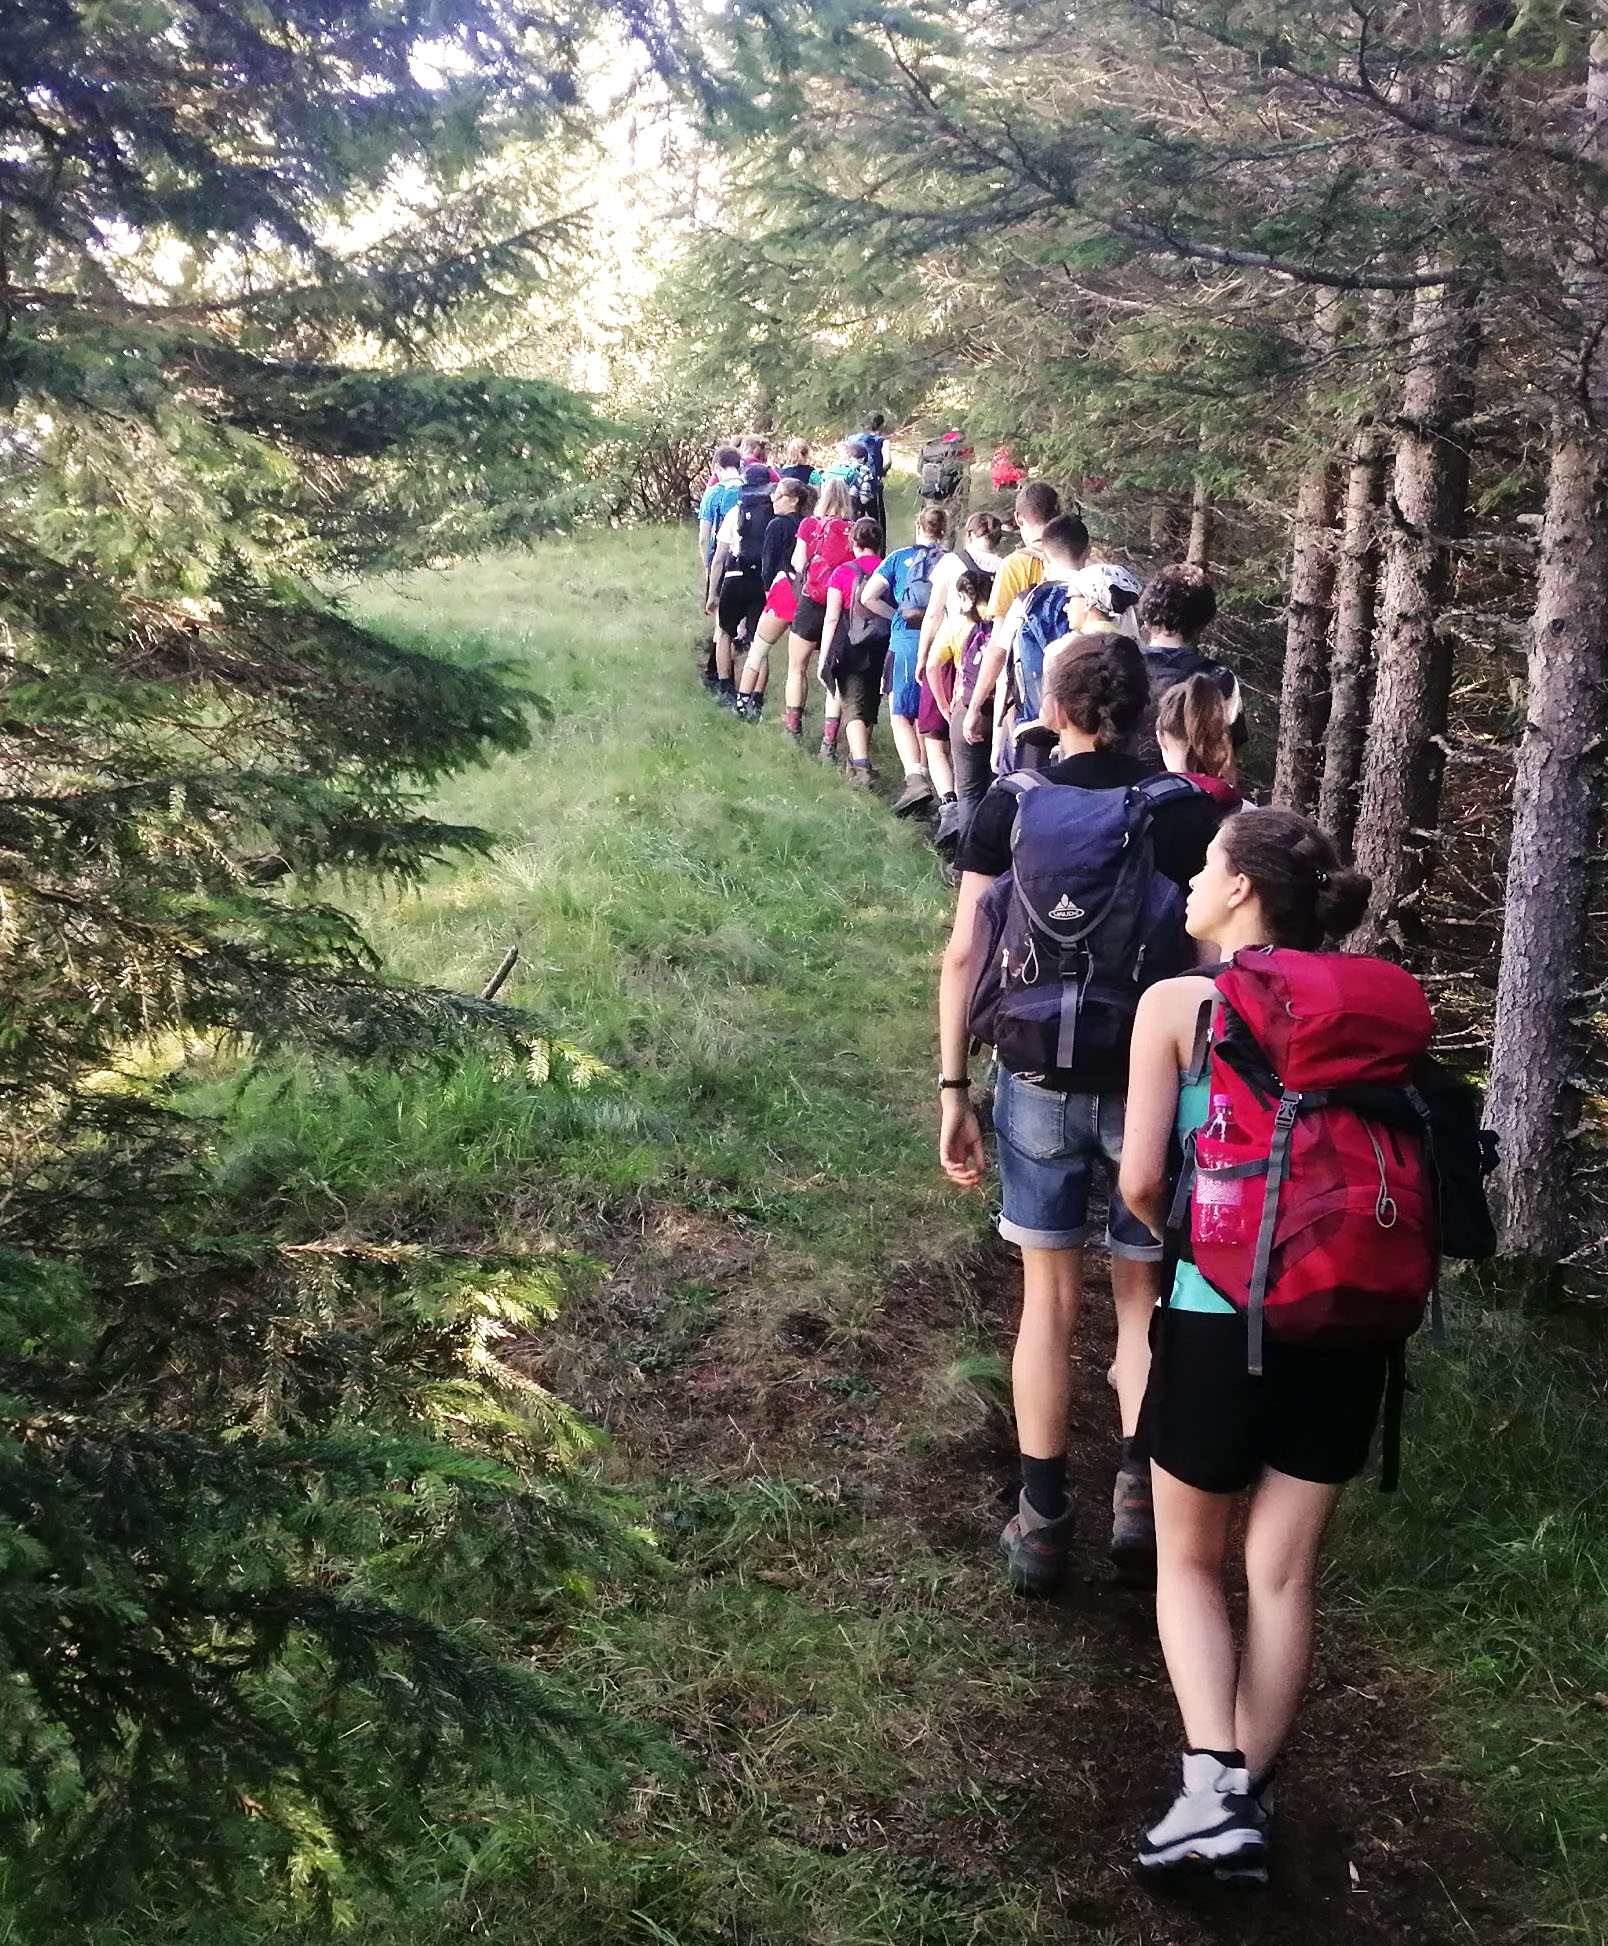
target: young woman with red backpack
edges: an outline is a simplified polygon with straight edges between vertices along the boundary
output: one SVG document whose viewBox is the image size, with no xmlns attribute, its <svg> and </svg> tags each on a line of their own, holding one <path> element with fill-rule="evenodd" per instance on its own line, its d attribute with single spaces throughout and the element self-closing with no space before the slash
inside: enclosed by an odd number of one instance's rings
<svg viewBox="0 0 1608 1946">
<path fill-rule="evenodd" d="M 801 742 L 810 658 L 819 651 L 822 641 L 829 581 L 833 571 L 853 559 L 852 531 L 855 509 L 843 480 L 828 478 L 823 485 L 814 512 L 799 524 L 792 564 L 797 578 L 797 602 L 788 637 L 789 664 L 785 694 L 784 734 L 794 743 Z M 823 744 L 822 759 L 835 762 L 835 752 Z M 835 733 L 836 718 L 830 719 Z"/>
<path fill-rule="evenodd" d="M 1244 798 L 1235 781 L 1236 767 L 1230 715 L 1222 689 L 1209 677 L 1197 673 L 1163 691 L 1156 720 L 1156 736 L 1164 766 L 1171 772 L 1186 776 L 1227 813 L 1242 806 Z"/>
<path fill-rule="evenodd" d="M 1225 964 L 1158 983 L 1142 995 L 1134 1025 L 1120 1189 L 1126 1206 L 1169 1246 L 1167 1278 L 1140 1427 L 1151 1458 L 1158 1563 L 1157 1624 L 1186 1734 L 1182 1793 L 1140 1845 L 1139 1864 L 1155 1871 L 1204 1864 L 1226 1879 L 1263 1877 L 1271 1775 L 1309 1679 L 1316 1573 L 1323 1536 L 1344 1484 L 1364 1468 L 1390 1377 L 1433 1289 L 1438 1238 L 1422 1101 L 1413 1084 L 1433 1028 L 1423 993 L 1403 968 L 1319 948 L 1351 931 L 1364 915 L 1370 888 L 1311 821 L 1286 811 L 1251 809 L 1225 819 L 1190 889 L 1186 927 Z M 1237 1498 L 1249 1494 L 1243 1558 L 1249 1597 L 1243 1645 L 1236 1654 L 1223 1577 Z M 1184 1174 L 1169 1198 L 1169 1159 L 1182 1149 Z"/>
</svg>

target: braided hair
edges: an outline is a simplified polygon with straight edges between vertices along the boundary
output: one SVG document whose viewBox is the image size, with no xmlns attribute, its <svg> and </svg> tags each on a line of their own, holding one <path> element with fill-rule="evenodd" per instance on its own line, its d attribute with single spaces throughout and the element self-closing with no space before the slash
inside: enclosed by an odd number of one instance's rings
<svg viewBox="0 0 1608 1946">
<path fill-rule="evenodd" d="M 1136 644 L 1123 635 L 1083 634 L 1064 638 L 1046 651 L 1043 697 L 1068 724 L 1094 737 L 1097 751 L 1121 749 L 1132 736 L 1147 708 L 1149 698 L 1148 677 L 1143 657 Z"/>
<path fill-rule="evenodd" d="M 1228 868 L 1251 881 L 1275 944 L 1313 951 L 1328 938 L 1342 938 L 1360 923 L 1366 911 L 1372 882 L 1363 874 L 1343 865 L 1330 838 L 1311 820 L 1288 810 L 1249 808 L 1224 820 L 1219 834 Z"/>
</svg>

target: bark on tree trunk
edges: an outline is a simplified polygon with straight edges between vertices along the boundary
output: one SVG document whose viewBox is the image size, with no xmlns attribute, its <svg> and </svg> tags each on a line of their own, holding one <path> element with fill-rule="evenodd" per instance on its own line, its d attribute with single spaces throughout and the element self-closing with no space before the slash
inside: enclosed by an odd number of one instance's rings
<svg viewBox="0 0 1608 1946">
<path fill-rule="evenodd" d="M 1295 510 L 1285 656 L 1283 666 L 1272 803 L 1306 814 L 1315 806 L 1319 777 L 1321 741 L 1328 703 L 1326 671 L 1336 563 L 1334 521 L 1338 509 L 1339 473 L 1332 453 L 1325 451 L 1300 479 Z M 1330 354 L 1338 342 L 1344 302 L 1337 292 L 1320 293 L 1313 309 L 1312 340 L 1316 353 Z"/>
<path fill-rule="evenodd" d="M 1593 787 L 1608 633 L 1608 444 L 1583 428 L 1563 437 L 1554 449 L 1542 535 L 1525 730 L 1518 756 L 1489 1091 L 1489 1118 L 1501 1144 L 1497 1191 L 1505 1252 L 1543 1256 L 1561 1255 L 1570 1207 L 1573 1041 L 1567 1009 L 1585 933 L 1587 864 L 1591 848 Z"/>
<path fill-rule="evenodd" d="M 1374 894 L 1368 919 L 1350 941 L 1356 951 L 1375 952 L 1401 943 L 1403 925 L 1431 867 L 1444 762 L 1443 737 L 1452 670 L 1452 645 L 1436 628 L 1436 615 L 1449 581 L 1451 556 L 1446 543 L 1463 529 L 1469 470 L 1468 452 L 1456 425 L 1471 412 L 1479 327 L 1475 296 L 1466 288 L 1429 287 L 1414 303 L 1411 364 L 1405 381 L 1387 526 L 1375 685 L 1355 841 L 1356 865 L 1373 880 Z"/>
<path fill-rule="evenodd" d="M 1359 427 L 1351 449 L 1336 582 L 1334 637 L 1330 671 L 1330 701 L 1317 820 L 1344 854 L 1349 854 L 1356 822 L 1359 779 L 1367 725 L 1373 663 L 1373 640 L 1379 558 L 1378 511 L 1383 493 L 1386 453 L 1384 436 L 1373 426 Z"/>
<path fill-rule="evenodd" d="M 1301 479 L 1296 508 L 1286 645 L 1283 669 L 1272 802 L 1277 806 L 1308 814 L 1316 801 L 1323 717 L 1328 695 L 1325 674 L 1336 567 L 1334 523 L 1338 502 L 1338 470 L 1327 458 Z"/>
<path fill-rule="evenodd" d="M 1569 997 L 1584 945 L 1608 636 L 1608 436 L 1600 430 L 1608 413 L 1608 360 L 1603 353 L 1603 329 L 1608 323 L 1608 281 L 1593 243 L 1597 212 L 1583 205 L 1570 285 L 1584 355 L 1574 371 L 1561 375 L 1575 394 L 1556 430 L 1541 537 L 1525 726 L 1517 761 L 1487 1115 L 1499 1138 L 1497 1202 L 1504 1252 L 1535 1257 L 1561 1256 L 1570 1228 L 1576 1034 L 1569 1017 Z M 1599 5 L 1588 70 L 1582 151 L 1595 158 L 1608 146 L 1608 25 Z"/>
<path fill-rule="evenodd" d="M 1206 485 L 1203 479 L 1197 478 L 1193 484 L 1186 563 L 1205 570 L 1209 569 L 1212 535 L 1212 511 Z"/>
</svg>

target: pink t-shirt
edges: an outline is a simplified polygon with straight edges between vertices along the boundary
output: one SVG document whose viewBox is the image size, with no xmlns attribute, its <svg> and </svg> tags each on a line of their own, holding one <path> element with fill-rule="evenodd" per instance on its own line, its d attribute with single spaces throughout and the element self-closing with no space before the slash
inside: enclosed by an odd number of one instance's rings
<svg viewBox="0 0 1608 1946">
<path fill-rule="evenodd" d="M 854 577 L 857 570 L 871 576 L 881 564 L 880 554 L 867 553 L 834 569 L 828 580 L 828 589 L 837 591 L 846 605 L 852 600 Z"/>
</svg>

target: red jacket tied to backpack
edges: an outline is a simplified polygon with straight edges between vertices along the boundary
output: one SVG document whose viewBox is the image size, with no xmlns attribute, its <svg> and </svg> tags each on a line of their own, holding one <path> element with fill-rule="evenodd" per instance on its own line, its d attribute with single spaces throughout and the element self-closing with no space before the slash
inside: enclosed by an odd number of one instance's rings
<svg viewBox="0 0 1608 1946">
<path fill-rule="evenodd" d="M 1241 1179 L 1247 1220 L 1233 1241 L 1212 1240 L 1215 1226 L 1199 1221 L 1203 1187 L 1208 1202 L 1228 1188 L 1188 1157 L 1174 1213 L 1180 1229 L 1186 1193 L 1193 1216 L 1187 1246 L 1206 1281 L 1248 1314 L 1250 1369 L 1260 1370 L 1263 1329 L 1281 1338 L 1362 1346 L 1398 1346 L 1418 1328 L 1435 1284 L 1441 1248 L 1428 1108 L 1413 1079 L 1434 1032 L 1430 1009 L 1416 979 L 1395 964 L 1347 954 L 1255 949 L 1239 952 L 1217 978 L 1219 994 L 1209 1051 L 1211 1097 L 1226 1097 L 1243 1159 L 1220 1172 Z"/>
</svg>

